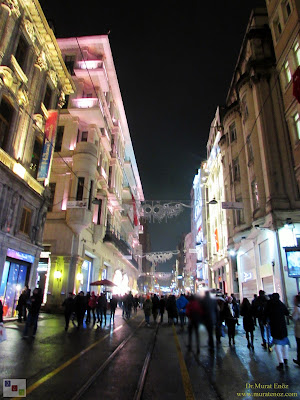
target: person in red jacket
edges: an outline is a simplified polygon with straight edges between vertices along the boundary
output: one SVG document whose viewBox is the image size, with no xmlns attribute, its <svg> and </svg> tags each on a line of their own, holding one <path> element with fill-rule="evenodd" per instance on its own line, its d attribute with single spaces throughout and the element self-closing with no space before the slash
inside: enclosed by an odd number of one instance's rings
<svg viewBox="0 0 300 400">
<path fill-rule="evenodd" d="M 195 297 L 196 296 L 192 295 L 191 294 L 189 303 L 186 306 L 186 316 L 187 316 L 189 320 L 188 327 L 188 350 L 191 351 L 192 335 L 193 330 L 195 333 L 196 338 L 197 354 L 201 353 L 200 352 L 200 347 L 199 328 L 201 316 L 203 312 L 202 308 L 199 302 Z"/>
<path fill-rule="evenodd" d="M 92 291 L 91 296 L 89 300 L 88 305 L 89 306 L 91 311 L 93 315 L 93 325 L 97 324 L 96 323 L 96 318 L 95 311 L 97 303 L 97 296 L 96 298 L 95 293 L 96 292 Z"/>
</svg>

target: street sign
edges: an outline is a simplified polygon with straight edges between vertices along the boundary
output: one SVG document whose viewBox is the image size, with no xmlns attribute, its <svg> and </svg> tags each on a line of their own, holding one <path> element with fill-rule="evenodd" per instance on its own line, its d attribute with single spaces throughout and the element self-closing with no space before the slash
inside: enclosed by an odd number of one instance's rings
<svg viewBox="0 0 300 400">
<path fill-rule="evenodd" d="M 243 209 L 244 207 L 242 202 L 222 202 L 222 209 Z"/>
</svg>

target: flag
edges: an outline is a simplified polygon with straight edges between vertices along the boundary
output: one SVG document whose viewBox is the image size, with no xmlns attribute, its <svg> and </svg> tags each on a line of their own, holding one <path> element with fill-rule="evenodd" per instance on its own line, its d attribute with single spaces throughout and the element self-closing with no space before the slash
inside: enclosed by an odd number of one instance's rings
<svg viewBox="0 0 300 400">
<path fill-rule="evenodd" d="M 133 215 L 134 225 L 137 226 L 138 226 L 138 220 L 137 211 L 136 202 L 134 197 L 132 193 L 133 210 Z"/>
</svg>

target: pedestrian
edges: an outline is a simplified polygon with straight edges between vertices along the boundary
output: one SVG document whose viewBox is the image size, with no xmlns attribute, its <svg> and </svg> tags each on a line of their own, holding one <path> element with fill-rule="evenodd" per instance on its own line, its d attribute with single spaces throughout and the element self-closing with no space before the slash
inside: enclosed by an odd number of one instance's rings
<svg viewBox="0 0 300 400">
<path fill-rule="evenodd" d="M 248 344 L 247 345 L 248 349 L 252 348 L 253 351 L 254 349 L 254 324 L 252 306 L 249 301 L 248 298 L 244 298 L 241 307 L 240 311 L 240 315 L 243 316 L 243 327 L 246 333 L 246 336 Z M 250 334 L 250 339 L 249 337 Z"/>
<path fill-rule="evenodd" d="M 110 310 L 111 314 L 110 321 L 113 321 L 114 324 L 115 312 L 115 311 L 117 307 L 117 300 L 115 296 L 113 295 L 110 301 Z"/>
<path fill-rule="evenodd" d="M 275 350 L 279 364 L 276 368 L 279 370 L 283 370 L 284 365 L 288 368 L 288 348 L 290 344 L 288 337 L 287 327 L 286 322 L 286 316 L 289 316 L 289 312 L 286 306 L 280 301 L 280 297 L 278 293 L 273 293 L 266 307 L 266 312 L 265 310 L 266 317 L 269 321 L 271 332 L 275 346 Z"/>
<path fill-rule="evenodd" d="M 300 296 L 299 294 L 295 296 L 294 301 L 294 308 L 292 316 L 295 323 L 294 330 L 295 328 L 295 336 L 297 347 L 297 359 L 293 359 L 293 362 L 299 366 L 300 366 Z"/>
<path fill-rule="evenodd" d="M 157 319 L 159 307 L 159 299 L 157 295 L 155 293 L 152 298 L 152 313 L 154 322 L 155 324 Z"/>
<path fill-rule="evenodd" d="M 261 345 L 270 352 L 272 351 L 273 340 L 271 335 L 270 326 L 268 321 L 266 318 L 265 311 L 269 300 L 270 300 L 263 290 L 260 290 L 258 295 L 256 299 L 253 303 L 253 311 L 254 315 L 257 319 L 259 324 L 262 340 L 262 344 Z"/>
<path fill-rule="evenodd" d="M 186 311 L 186 307 L 188 303 L 188 301 L 182 292 L 180 296 L 176 301 L 176 304 L 180 321 L 181 330 L 182 329 L 184 328 Z"/>
<path fill-rule="evenodd" d="M 254 309 L 254 305 L 257 298 L 257 294 L 254 294 L 253 297 L 251 304 L 252 308 L 252 312 Z M 253 311 L 253 315 L 254 325 L 257 326 L 257 318 L 254 313 Z"/>
<path fill-rule="evenodd" d="M 137 309 L 139 304 L 139 300 L 137 295 L 136 295 L 133 300 L 133 305 L 134 313 L 137 314 Z"/>
<path fill-rule="evenodd" d="M 107 305 L 107 301 L 106 297 L 104 293 L 101 293 L 97 300 L 97 319 L 100 327 L 102 327 L 102 323 L 104 319 L 104 326 L 106 326 Z"/>
<path fill-rule="evenodd" d="M 169 295 L 169 296 L 166 302 L 166 308 L 168 315 L 168 324 L 171 324 L 175 322 L 175 324 L 178 323 L 178 314 L 176 302 L 176 299 L 174 295 Z"/>
<path fill-rule="evenodd" d="M 192 345 L 192 336 L 193 330 L 195 333 L 196 342 L 197 354 L 201 353 L 200 352 L 200 347 L 199 328 L 201 316 L 203 315 L 203 310 L 199 302 L 195 297 L 194 295 L 191 295 L 189 301 L 186 306 L 185 311 L 186 314 L 188 318 L 188 350 L 191 351 Z"/>
<path fill-rule="evenodd" d="M 82 292 L 81 290 L 78 295 L 75 297 L 74 302 L 74 309 L 76 314 L 77 320 L 77 329 L 79 330 L 82 325 L 83 327 L 83 321 L 86 309 L 86 301 L 83 290 Z"/>
<path fill-rule="evenodd" d="M 201 303 L 202 303 L 203 313 L 202 318 L 202 322 L 205 326 L 208 334 L 208 346 L 211 352 L 214 348 L 214 343 L 213 334 L 217 321 L 218 306 L 217 301 L 216 299 L 212 299 L 209 291 L 206 291 L 205 294 L 204 298 Z M 218 338 L 218 332 L 216 329 L 216 335 Z"/>
<path fill-rule="evenodd" d="M 21 293 L 19 297 L 18 302 L 16 309 L 18 312 L 18 322 L 22 322 L 22 318 L 24 318 L 24 322 L 26 319 L 26 315 L 27 311 L 26 306 L 28 298 L 27 297 L 27 292 L 26 288 L 24 288 Z"/>
<path fill-rule="evenodd" d="M 165 296 L 162 295 L 159 301 L 159 306 L 160 318 L 160 322 L 162 325 L 163 321 L 163 317 L 165 310 L 166 305 Z"/>
<path fill-rule="evenodd" d="M 237 325 L 241 325 L 239 323 L 240 307 L 239 303 L 236 298 L 234 294 L 234 293 L 231 294 L 232 300 L 232 301 L 236 310 Z"/>
<path fill-rule="evenodd" d="M 71 292 L 69 292 L 68 297 L 63 301 L 62 306 L 64 307 L 65 325 L 65 331 L 67 331 L 69 327 L 69 322 L 73 312 L 74 312 L 74 304 L 73 293 Z"/>
<path fill-rule="evenodd" d="M 85 295 L 86 307 L 86 321 L 85 319 L 86 324 L 89 324 L 90 322 L 91 312 L 91 308 L 89 304 L 91 296 L 90 292 L 87 292 L 86 297 Z"/>
<path fill-rule="evenodd" d="M 92 311 L 93 319 L 93 325 L 95 325 L 96 321 L 96 317 L 95 313 L 97 302 L 97 298 L 94 291 L 93 290 L 90 296 L 88 304 L 90 311 L 91 313 Z M 89 323 L 90 321 L 90 316 L 89 318 Z"/>
<path fill-rule="evenodd" d="M 147 297 L 143 305 L 143 308 L 145 317 L 145 321 L 147 326 L 150 327 L 150 317 L 152 309 L 152 303 L 148 294 Z"/>
<path fill-rule="evenodd" d="M 229 347 L 231 344 L 235 345 L 235 326 L 237 322 L 237 318 L 236 316 L 238 312 L 236 308 L 236 304 L 233 303 L 233 300 L 231 296 L 227 296 L 227 301 L 225 305 L 225 322 L 228 328 Z"/>
<path fill-rule="evenodd" d="M 224 312 L 225 301 L 223 297 L 219 296 L 217 296 L 216 299 L 217 304 L 216 323 L 215 332 L 216 330 L 216 342 L 218 347 L 221 343 L 221 337 L 225 337 L 224 328 L 223 322 L 225 321 Z"/>
<path fill-rule="evenodd" d="M 131 291 L 130 291 L 127 296 L 126 303 L 126 315 L 127 319 L 130 319 L 132 310 L 134 303 L 134 299 Z"/>
<path fill-rule="evenodd" d="M 38 322 L 38 318 L 42 301 L 42 300 L 39 289 L 35 288 L 32 295 L 27 302 L 28 311 L 28 315 L 23 333 L 23 338 L 27 338 L 28 336 L 28 332 L 30 327 L 33 326 L 32 338 L 33 337 L 35 337 L 37 330 Z"/>
</svg>

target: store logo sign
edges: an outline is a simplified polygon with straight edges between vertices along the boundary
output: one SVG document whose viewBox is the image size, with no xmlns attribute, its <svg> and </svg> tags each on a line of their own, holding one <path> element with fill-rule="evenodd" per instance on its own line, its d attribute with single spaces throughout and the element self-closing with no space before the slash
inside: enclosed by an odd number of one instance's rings
<svg viewBox="0 0 300 400">
<path fill-rule="evenodd" d="M 253 279 L 253 276 L 251 272 L 247 273 L 248 272 L 244 272 L 244 282 L 248 282 L 246 281 L 251 280 Z"/>
<path fill-rule="evenodd" d="M 3 379 L 3 397 L 26 397 L 26 379 Z"/>
</svg>

